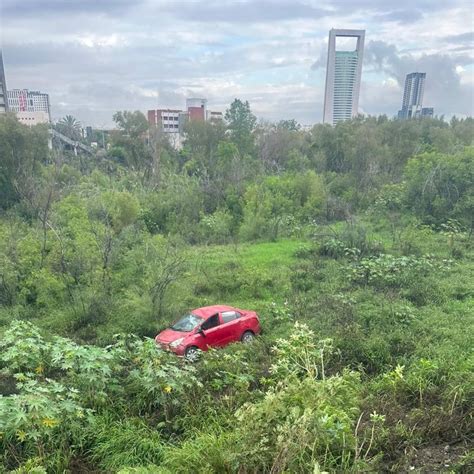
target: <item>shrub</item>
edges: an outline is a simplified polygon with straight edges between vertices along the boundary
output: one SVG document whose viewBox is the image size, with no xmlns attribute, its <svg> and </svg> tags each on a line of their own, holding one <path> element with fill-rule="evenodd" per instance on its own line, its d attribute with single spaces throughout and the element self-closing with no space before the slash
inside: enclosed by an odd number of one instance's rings
<svg viewBox="0 0 474 474">
<path fill-rule="evenodd" d="M 33 380 L 31 374 L 16 374 L 18 394 L 0 398 L 0 431 L 2 435 L 0 439 L 1 453 L 0 458 L 5 466 L 14 467 L 16 460 L 37 457 L 41 458 L 44 465 L 53 470 L 61 470 L 66 467 L 73 450 L 72 446 L 80 446 L 84 439 L 83 432 L 85 427 L 90 420 L 91 412 L 82 405 L 77 390 L 54 381 L 47 379 L 43 381 Z M 61 451 L 60 458 L 54 455 Z"/>
<path fill-rule="evenodd" d="M 304 377 L 306 376 L 315 378 L 319 376 L 324 379 L 325 377 L 325 367 L 333 351 L 332 340 L 330 339 L 316 341 L 314 334 L 307 325 L 296 322 L 293 329 L 287 338 L 278 339 L 273 349 L 275 356 L 275 362 L 270 366 L 270 371 L 277 380 L 290 380 L 294 377 Z"/>
<path fill-rule="evenodd" d="M 234 450 L 233 455 L 236 469 L 264 472 L 311 472 L 317 462 L 323 469 L 340 470 L 348 470 L 353 466 L 355 445 L 354 428 L 357 419 L 361 388 L 358 373 L 346 372 L 342 375 L 319 381 L 311 377 L 306 377 L 301 380 L 293 379 L 290 383 L 269 390 L 262 401 L 246 405 L 237 412 L 238 424 L 236 430 L 238 443 Z"/>
<path fill-rule="evenodd" d="M 379 288 L 390 287 L 398 288 L 402 287 L 406 287 L 423 277 L 427 276 L 433 271 L 437 270 L 439 271 L 448 269 L 452 266 L 452 261 L 447 259 L 439 260 L 431 255 L 427 255 L 420 257 L 407 256 L 397 257 L 386 254 L 381 254 L 380 256 L 374 257 L 363 258 L 353 264 L 349 269 L 351 278 L 354 282 L 367 285 L 372 285 Z"/>
<path fill-rule="evenodd" d="M 233 218 L 231 214 L 224 210 L 216 210 L 213 214 L 209 215 L 202 214 L 199 226 L 202 241 L 209 243 L 216 243 L 223 244 L 228 242 L 231 238 L 231 233 L 233 222 Z"/>
<path fill-rule="evenodd" d="M 472 183 L 474 179 L 474 149 L 470 147 L 454 155 L 450 155 L 433 152 L 414 157 L 408 162 L 405 172 L 407 184 L 405 198 L 410 207 L 426 222 L 430 224 L 439 224 L 449 218 L 459 219 L 467 226 L 472 227 L 472 220 L 474 200 L 472 196 Z"/>
</svg>

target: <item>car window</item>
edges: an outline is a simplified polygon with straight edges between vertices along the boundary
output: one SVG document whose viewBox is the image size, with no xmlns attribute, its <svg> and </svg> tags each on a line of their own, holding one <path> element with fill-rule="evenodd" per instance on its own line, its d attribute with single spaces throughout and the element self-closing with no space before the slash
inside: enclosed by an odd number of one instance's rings
<svg viewBox="0 0 474 474">
<path fill-rule="evenodd" d="M 235 311 L 226 311 L 221 313 L 223 323 L 227 323 L 236 319 L 240 317 L 240 313 L 239 313 Z"/>
<path fill-rule="evenodd" d="M 204 330 L 210 329 L 219 325 L 219 321 L 218 314 L 215 314 L 207 319 L 201 326 L 201 329 Z"/>
<path fill-rule="evenodd" d="M 193 314 L 189 314 L 184 316 L 174 324 L 171 328 L 172 330 L 179 331 L 187 332 L 191 331 L 196 327 L 202 322 L 202 318 Z"/>
</svg>

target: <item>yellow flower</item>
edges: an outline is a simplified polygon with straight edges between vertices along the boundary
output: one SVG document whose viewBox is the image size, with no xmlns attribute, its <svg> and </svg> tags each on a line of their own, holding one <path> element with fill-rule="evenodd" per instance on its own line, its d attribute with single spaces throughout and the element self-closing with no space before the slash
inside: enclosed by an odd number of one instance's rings
<svg viewBox="0 0 474 474">
<path fill-rule="evenodd" d="M 164 389 L 164 390 L 166 393 L 170 393 L 172 391 L 172 387 L 168 385 L 169 386 L 165 386 Z"/>
<path fill-rule="evenodd" d="M 38 374 L 42 374 L 44 371 L 44 367 L 40 364 L 39 366 L 35 368 L 35 372 Z"/>
<path fill-rule="evenodd" d="M 22 430 L 18 430 L 16 434 L 18 440 L 22 442 L 26 439 L 27 433 Z"/>
<path fill-rule="evenodd" d="M 58 424 L 58 420 L 57 420 L 53 418 L 45 418 L 42 420 L 42 424 L 47 427 L 49 428 L 53 428 L 54 427 Z"/>
</svg>

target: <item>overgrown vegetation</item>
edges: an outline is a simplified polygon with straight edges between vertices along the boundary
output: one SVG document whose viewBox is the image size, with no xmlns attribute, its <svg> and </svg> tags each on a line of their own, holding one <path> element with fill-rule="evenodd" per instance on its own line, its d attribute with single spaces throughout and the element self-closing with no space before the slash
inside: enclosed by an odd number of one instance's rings
<svg viewBox="0 0 474 474">
<path fill-rule="evenodd" d="M 141 113 L 119 112 L 114 116 L 118 126 L 108 151 L 89 158 L 72 156 L 66 151 L 47 151 L 47 130 L 22 126 L 10 114 L 0 118 L 0 463 L 6 472 L 229 472 L 338 472 L 471 471 L 474 387 L 473 223 L 474 207 L 473 119 L 393 121 L 384 117 L 360 119 L 302 132 L 294 121 L 258 125 L 248 104 L 236 100 L 227 111 L 225 123 L 189 123 L 183 149 L 176 152 L 156 130 L 149 130 Z M 193 308 L 219 302 L 259 311 L 265 333 L 250 345 L 237 344 L 207 353 L 194 365 L 159 350 L 151 338 L 177 316 Z"/>
</svg>

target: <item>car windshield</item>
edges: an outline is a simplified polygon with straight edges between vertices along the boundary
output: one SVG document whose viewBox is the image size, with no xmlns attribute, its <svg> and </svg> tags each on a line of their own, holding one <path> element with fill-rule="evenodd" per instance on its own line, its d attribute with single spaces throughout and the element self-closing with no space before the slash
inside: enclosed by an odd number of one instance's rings
<svg viewBox="0 0 474 474">
<path fill-rule="evenodd" d="M 202 318 L 193 314 L 188 314 L 179 319 L 171 328 L 172 329 L 178 331 L 187 332 L 191 331 L 196 328 L 200 324 L 201 324 L 203 320 Z"/>
</svg>

